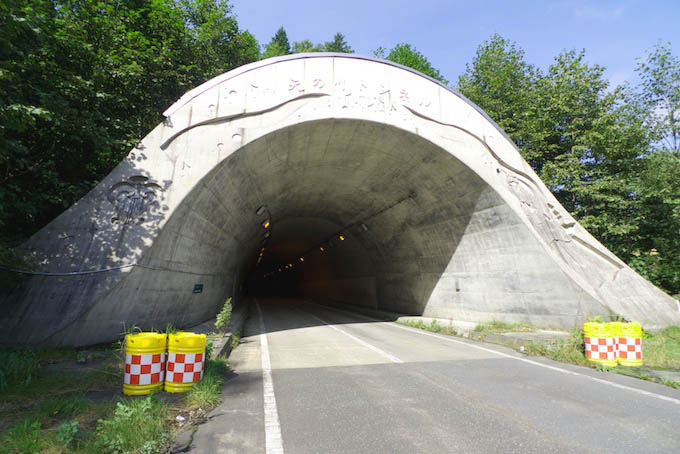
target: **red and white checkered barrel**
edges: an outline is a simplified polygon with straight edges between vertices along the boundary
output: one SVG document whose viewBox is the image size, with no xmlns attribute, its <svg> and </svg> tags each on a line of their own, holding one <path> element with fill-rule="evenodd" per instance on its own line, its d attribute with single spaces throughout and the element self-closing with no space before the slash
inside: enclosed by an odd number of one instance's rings
<svg viewBox="0 0 680 454">
<path fill-rule="evenodd" d="M 204 367 L 204 353 L 169 353 L 168 360 L 167 382 L 176 383 L 193 383 L 197 382 L 203 377 Z"/>
<path fill-rule="evenodd" d="M 164 389 L 169 392 L 184 392 L 188 390 L 203 377 L 205 361 L 205 354 L 206 338 L 205 334 L 197 334 L 189 332 L 180 332 L 178 333 L 169 335 L 168 348 L 168 358 Z"/>
<path fill-rule="evenodd" d="M 636 323 L 620 323 L 616 328 L 616 335 L 618 347 L 618 363 L 624 366 L 634 367 L 638 367 L 643 365 L 641 330 L 641 326 Z"/>
<path fill-rule="evenodd" d="M 148 333 L 144 332 L 125 336 L 125 365 L 123 393 L 127 395 L 143 395 L 162 388 L 164 382 L 166 350 L 166 334 Z"/>
<path fill-rule="evenodd" d="M 607 323 L 584 323 L 584 341 L 586 358 L 593 363 L 615 367 L 617 364 L 617 350 L 616 339 L 613 332 L 613 327 Z"/>
</svg>

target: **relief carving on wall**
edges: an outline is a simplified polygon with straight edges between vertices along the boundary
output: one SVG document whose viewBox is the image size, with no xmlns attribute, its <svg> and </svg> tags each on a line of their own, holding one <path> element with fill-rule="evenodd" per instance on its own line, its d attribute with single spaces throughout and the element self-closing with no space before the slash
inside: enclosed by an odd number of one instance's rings
<svg viewBox="0 0 680 454">
<path fill-rule="evenodd" d="M 152 214 L 159 209 L 159 205 L 158 201 L 159 193 L 162 189 L 160 185 L 149 180 L 149 178 L 144 176 L 138 175 L 113 185 L 108 194 L 107 198 L 114 205 L 116 213 L 111 219 L 112 224 L 140 224 L 148 220 L 148 216 Z"/>
<path fill-rule="evenodd" d="M 497 166 L 497 173 L 505 175 L 505 182 L 509 190 L 518 200 L 522 209 L 537 232 L 560 256 L 569 267 L 576 268 L 581 274 L 588 275 L 586 270 L 593 269 L 585 260 L 583 253 L 584 248 L 599 259 L 611 266 L 597 269 L 611 281 L 616 280 L 619 272 L 623 267 L 616 258 L 608 251 L 604 250 L 588 238 L 579 234 L 576 228 L 576 223 L 569 216 L 563 215 L 559 208 L 550 203 L 547 197 L 543 192 L 539 183 L 526 172 L 511 165 L 497 155 L 484 138 L 478 136 L 466 129 L 459 126 L 438 121 L 423 114 L 408 106 L 403 106 L 414 115 L 428 121 L 454 128 L 472 137 L 483 145 Z"/>
</svg>

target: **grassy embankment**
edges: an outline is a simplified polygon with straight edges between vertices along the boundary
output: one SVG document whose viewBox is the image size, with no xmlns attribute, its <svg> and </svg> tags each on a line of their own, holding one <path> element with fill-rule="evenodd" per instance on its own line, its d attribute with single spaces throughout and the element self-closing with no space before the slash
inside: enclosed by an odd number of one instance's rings
<svg viewBox="0 0 680 454">
<path fill-rule="evenodd" d="M 121 392 L 123 372 L 123 360 L 119 344 L 78 351 L 71 348 L 36 350 L 0 350 L 0 446 L 5 454 L 44 453 L 55 454 L 78 453 L 124 453 L 145 454 L 169 452 L 173 445 L 176 432 L 189 429 L 213 406 L 218 405 L 220 392 L 228 370 L 227 359 L 207 360 L 204 378 L 186 394 L 158 393 L 152 396 L 124 397 Z"/>
<path fill-rule="evenodd" d="M 572 330 L 569 337 L 548 342 L 527 341 L 520 344 L 510 341 L 503 344 L 529 355 L 542 356 L 561 362 L 596 368 L 603 371 L 612 372 L 657 382 L 680 390 L 680 382 L 660 377 L 653 372 L 657 370 L 671 370 L 680 371 L 680 326 L 672 326 L 658 332 L 651 332 L 643 331 L 643 354 L 644 366 L 640 368 L 624 367 L 625 366 L 612 367 L 596 366 L 586 360 L 584 349 L 583 331 L 579 329 Z M 485 334 L 496 334 L 512 332 L 535 332 L 537 328 L 529 324 L 512 324 L 499 321 L 479 324 L 473 332 L 473 337 L 485 340 Z M 458 335 L 452 328 L 439 325 L 434 321 L 429 324 L 419 322 L 406 322 L 402 324 L 434 332 L 452 335 Z"/>
</svg>

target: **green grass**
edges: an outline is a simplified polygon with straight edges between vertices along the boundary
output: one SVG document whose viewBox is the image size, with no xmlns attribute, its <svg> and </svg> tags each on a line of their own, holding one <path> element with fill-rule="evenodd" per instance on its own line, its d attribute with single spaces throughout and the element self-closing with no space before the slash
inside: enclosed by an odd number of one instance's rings
<svg viewBox="0 0 680 454">
<path fill-rule="evenodd" d="M 654 368 L 667 369 L 680 369 L 680 326 L 675 325 L 658 332 L 644 332 L 643 341 L 643 359 L 645 366 Z"/>
<path fill-rule="evenodd" d="M 429 325 L 425 323 L 420 319 L 416 321 L 410 320 L 400 321 L 396 322 L 408 326 L 425 330 L 432 332 L 450 335 L 457 335 L 457 332 L 451 327 L 444 326 L 440 325 L 433 319 Z"/>
<path fill-rule="evenodd" d="M 227 360 L 223 358 L 219 358 L 212 360 L 207 360 L 205 372 L 203 378 L 190 389 L 186 394 L 185 399 L 189 406 L 196 408 L 203 408 L 216 405 L 220 402 L 220 393 L 224 383 L 224 379 L 229 369 Z"/>
<path fill-rule="evenodd" d="M 5 385 L 0 391 L 0 454 L 34 453 L 49 454 L 147 454 L 170 451 L 173 444 L 174 414 L 199 407 L 206 410 L 219 403 L 221 390 L 229 370 L 226 359 L 207 360 L 204 378 L 173 405 L 180 408 L 171 409 L 158 396 L 121 398 L 123 362 L 119 343 L 80 350 L 68 349 L 31 350 L 0 350 L 0 357 L 4 359 L 2 372 Z"/>
<path fill-rule="evenodd" d="M 42 435 L 40 425 L 38 421 L 33 420 L 26 418 L 23 422 L 10 428 L 0 441 L 3 447 L 3 451 L 9 454 L 18 454 L 37 453 L 47 448 L 48 446 L 47 442 Z"/>
<path fill-rule="evenodd" d="M 97 427 L 93 442 L 94 446 L 100 448 L 102 452 L 121 453 L 147 453 L 164 452 L 172 447 L 174 441 L 172 435 L 165 429 L 169 410 L 167 405 L 153 396 L 149 396 L 142 399 L 138 398 L 122 400 L 117 403 L 113 416 L 99 421 Z"/>
<path fill-rule="evenodd" d="M 95 410 L 84 413 L 73 419 L 67 419 L 59 425 L 47 426 L 36 419 L 27 418 L 20 423 L 8 429 L 0 438 L 3 454 L 36 454 L 40 453 L 51 454 L 149 454 L 169 451 L 174 442 L 172 434 L 168 429 L 168 417 L 169 409 L 167 405 L 155 397 L 149 396 L 123 399 L 89 408 Z M 94 424 L 89 419 L 100 416 Z"/>
<path fill-rule="evenodd" d="M 584 342 L 582 329 L 574 329 L 571 333 L 570 337 L 566 339 L 559 339 L 549 343 L 535 342 L 527 342 L 524 346 L 524 352 L 530 355 L 547 357 L 553 360 L 568 363 L 582 365 L 589 365 L 584 353 Z"/>
<path fill-rule="evenodd" d="M 44 420 L 54 418 L 61 420 L 74 417 L 90 409 L 92 403 L 82 395 L 75 395 L 68 397 L 63 397 L 59 399 L 52 399 L 41 404 L 39 408 L 39 413 Z"/>
<path fill-rule="evenodd" d="M 491 322 L 481 323 L 475 327 L 474 332 L 481 333 L 492 333 L 515 332 L 529 332 L 536 331 L 537 328 L 527 323 L 509 323 L 501 321 L 489 321 Z"/>
</svg>

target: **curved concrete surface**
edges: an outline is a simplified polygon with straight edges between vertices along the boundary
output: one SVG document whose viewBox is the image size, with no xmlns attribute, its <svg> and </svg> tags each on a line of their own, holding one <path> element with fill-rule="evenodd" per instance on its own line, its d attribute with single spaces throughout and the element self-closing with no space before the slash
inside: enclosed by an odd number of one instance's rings
<svg viewBox="0 0 680 454">
<path fill-rule="evenodd" d="M 166 112 L 167 120 L 156 128 L 96 188 L 33 237 L 27 245 L 48 272 L 73 274 L 33 276 L 2 322 L 3 342 L 84 344 L 109 340 L 134 323 L 144 328 L 189 325 L 211 318 L 229 295 L 238 299 L 244 288 L 251 292 L 286 289 L 308 297 L 320 297 L 399 312 L 468 321 L 527 321 L 543 327 L 572 327 L 589 316 L 618 313 L 653 329 L 680 321 L 674 301 L 634 272 L 596 241 L 561 207 L 498 127 L 467 100 L 423 75 L 387 62 L 344 55 L 308 54 L 253 63 L 216 78 L 188 93 Z M 278 267 L 295 265 L 279 273 Z"/>
</svg>

